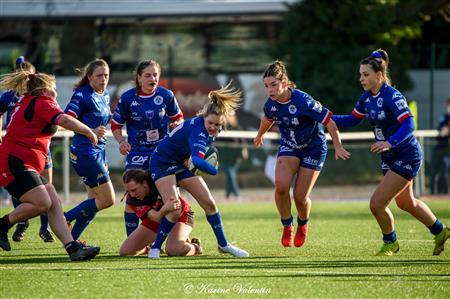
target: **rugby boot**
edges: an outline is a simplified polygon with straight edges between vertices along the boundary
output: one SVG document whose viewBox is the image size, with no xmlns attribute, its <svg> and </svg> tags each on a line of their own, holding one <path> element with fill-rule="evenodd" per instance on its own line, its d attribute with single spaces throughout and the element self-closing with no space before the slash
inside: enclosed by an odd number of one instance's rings
<svg viewBox="0 0 450 299">
<path fill-rule="evenodd" d="M 25 233 L 25 232 L 29 226 L 29 224 L 28 220 L 26 221 L 17 223 L 16 226 L 16 228 L 12 236 L 13 241 L 18 242 L 19 242 L 23 241 Z"/>
<path fill-rule="evenodd" d="M 433 253 L 433 255 L 440 255 L 440 254 L 444 249 L 445 242 L 450 238 L 450 229 L 445 226 L 444 227 L 442 231 L 442 232 L 435 236 L 434 241 L 435 239 L 435 247 Z"/>
<path fill-rule="evenodd" d="M 383 244 L 380 250 L 376 255 L 377 256 L 392 256 L 399 251 L 399 245 L 398 241 L 396 241 L 392 243 L 383 243 Z"/>
<path fill-rule="evenodd" d="M 294 239 L 294 244 L 296 247 L 300 247 L 305 243 L 308 229 L 308 224 L 304 224 L 306 225 L 299 225 L 296 232 Z"/>
<path fill-rule="evenodd" d="M 74 251 L 73 253 L 69 254 L 71 261 L 84 261 L 93 259 L 96 256 L 97 248 L 93 247 L 81 247 Z"/>
<path fill-rule="evenodd" d="M 285 247 L 291 247 L 293 244 L 293 236 L 294 226 L 292 225 L 288 225 L 290 226 L 284 226 L 283 228 L 283 232 L 281 240 L 282 245 Z"/>
<path fill-rule="evenodd" d="M 3 250 L 7 251 L 11 251 L 11 249 L 7 234 L 8 230 L 1 228 L 0 229 L 0 246 Z"/>
<path fill-rule="evenodd" d="M 222 247 L 223 246 L 218 246 L 218 249 L 220 253 L 227 253 L 235 257 L 249 257 L 249 253 L 244 250 L 237 247 L 231 244 L 227 244 L 226 246 Z"/>
<path fill-rule="evenodd" d="M 40 230 L 39 233 L 39 237 L 45 242 L 55 242 L 55 241 L 51 232 L 48 229 L 44 231 Z"/>
</svg>

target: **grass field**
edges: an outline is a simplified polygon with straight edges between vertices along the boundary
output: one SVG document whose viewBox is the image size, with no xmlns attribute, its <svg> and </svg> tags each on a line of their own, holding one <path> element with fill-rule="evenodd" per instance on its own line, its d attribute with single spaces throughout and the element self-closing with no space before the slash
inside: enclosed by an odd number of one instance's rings
<svg viewBox="0 0 450 299">
<path fill-rule="evenodd" d="M 217 253 L 215 239 L 198 205 L 193 206 L 197 217 L 193 235 L 202 238 L 204 250 L 203 256 L 185 258 L 162 258 L 158 260 L 150 260 L 145 257 L 124 258 L 118 256 L 118 249 L 125 235 L 122 217 L 124 208 L 120 205 L 100 213 L 82 237 L 90 242 L 102 247 L 101 253 L 94 261 L 74 263 L 70 261 L 59 243 L 45 244 L 37 237 L 38 220 L 34 218 L 23 243 L 12 243 L 12 252 L 0 251 L 0 298 L 382 298 L 450 298 L 450 241 L 441 256 L 432 256 L 434 243 L 428 229 L 410 216 L 392 206 L 396 220 L 396 227 L 401 249 L 395 257 L 374 257 L 381 244 L 379 230 L 369 211 L 367 202 L 332 202 L 320 201 L 313 204 L 308 240 L 304 248 L 282 248 L 279 242 L 281 230 L 277 214 L 273 203 L 237 203 L 220 205 L 228 238 L 252 254 L 249 259 L 236 259 Z M 450 201 L 427 201 L 429 205 L 440 219 L 450 225 Z M 8 210 L 3 207 L 1 216 Z"/>
</svg>

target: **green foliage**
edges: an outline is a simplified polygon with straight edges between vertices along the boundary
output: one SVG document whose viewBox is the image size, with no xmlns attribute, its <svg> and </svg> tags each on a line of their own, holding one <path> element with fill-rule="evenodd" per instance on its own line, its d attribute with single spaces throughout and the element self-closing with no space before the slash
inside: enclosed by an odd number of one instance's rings
<svg viewBox="0 0 450 299">
<path fill-rule="evenodd" d="M 374 253 L 381 247 L 381 234 L 366 201 L 350 202 L 314 202 L 313 204 L 307 244 L 301 248 L 283 248 L 280 243 L 281 227 L 276 209 L 272 202 L 244 202 L 220 205 L 227 236 L 252 254 L 249 259 L 238 259 L 218 254 L 214 237 L 199 205 L 193 205 L 196 215 L 196 222 L 192 235 L 203 239 L 204 255 L 196 257 L 168 258 L 164 256 L 158 260 L 150 260 L 146 257 L 118 257 L 118 249 L 125 236 L 123 220 L 123 206 L 119 204 L 100 212 L 84 233 L 82 238 L 100 246 L 102 250 L 99 256 L 90 262 L 70 262 L 60 243 L 44 243 L 38 238 L 39 217 L 32 220 L 24 241 L 12 244 L 12 252 L 0 251 L 0 298 L 380 298 L 381 294 L 389 294 L 388 298 L 449 298 L 450 263 L 449 244 L 441 256 L 432 256 L 434 243 L 428 229 L 410 215 L 393 207 L 400 247 L 400 252 L 394 257 L 375 257 Z M 430 207 L 443 222 L 449 223 L 449 201 L 427 201 Z M 4 215 L 7 209 L 1 208 L 0 214 Z"/>
<path fill-rule="evenodd" d="M 410 46 L 410 42 L 421 37 L 421 27 L 428 14 L 435 14 L 445 5 L 447 1 L 383 0 L 365 0 L 353 1 L 349 0 L 334 2 L 323 0 L 304 0 L 292 5 L 285 17 L 281 44 L 274 53 L 278 57 L 282 57 L 288 64 L 291 78 L 300 87 L 332 109 L 339 113 L 349 113 L 361 91 L 359 87 L 359 61 L 368 56 L 374 49 L 383 48 L 389 52 L 391 63 L 390 67 L 393 83 L 399 90 L 406 90 L 413 86 L 406 73 L 414 56 Z"/>
</svg>

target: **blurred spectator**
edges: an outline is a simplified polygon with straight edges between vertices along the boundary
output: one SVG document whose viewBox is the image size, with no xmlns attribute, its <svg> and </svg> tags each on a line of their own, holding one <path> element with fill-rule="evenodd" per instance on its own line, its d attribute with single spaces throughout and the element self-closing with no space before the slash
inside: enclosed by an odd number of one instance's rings
<svg viewBox="0 0 450 299">
<path fill-rule="evenodd" d="M 239 167 L 242 161 L 248 158 L 248 152 L 244 140 L 240 138 L 235 138 L 231 139 L 227 139 L 222 140 L 226 143 L 225 150 L 222 154 L 219 154 L 219 165 L 221 170 L 223 170 L 226 176 L 226 181 L 225 196 L 228 200 L 231 195 L 235 196 L 236 200 L 240 198 L 240 193 L 239 186 L 237 178 Z M 227 120 L 228 125 L 227 130 L 242 130 L 239 124 L 235 113 L 228 116 Z"/>
<path fill-rule="evenodd" d="M 446 114 L 443 115 L 439 122 L 438 128 L 439 134 L 437 138 L 437 143 L 433 151 L 432 159 L 431 164 L 430 187 L 431 194 L 448 194 L 449 190 L 449 177 L 450 155 L 450 137 L 449 133 L 450 129 L 450 99 L 447 99 L 447 105 Z"/>
</svg>

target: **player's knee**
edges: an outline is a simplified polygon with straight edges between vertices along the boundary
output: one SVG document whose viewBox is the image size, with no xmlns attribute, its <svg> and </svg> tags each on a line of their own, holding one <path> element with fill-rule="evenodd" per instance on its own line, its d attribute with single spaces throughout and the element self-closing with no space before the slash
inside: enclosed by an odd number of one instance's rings
<svg viewBox="0 0 450 299">
<path fill-rule="evenodd" d="M 181 210 L 177 210 L 173 211 L 169 213 L 165 216 L 169 221 L 176 223 L 181 214 Z"/>
<path fill-rule="evenodd" d="M 275 192 L 280 195 L 285 195 L 283 194 L 289 193 L 290 187 L 290 185 L 285 184 L 281 182 L 276 182 L 275 185 Z"/>
<path fill-rule="evenodd" d="M 44 196 L 37 198 L 30 202 L 33 206 L 36 213 L 41 214 L 46 213 L 52 206 L 52 202 L 49 196 Z"/>
</svg>

